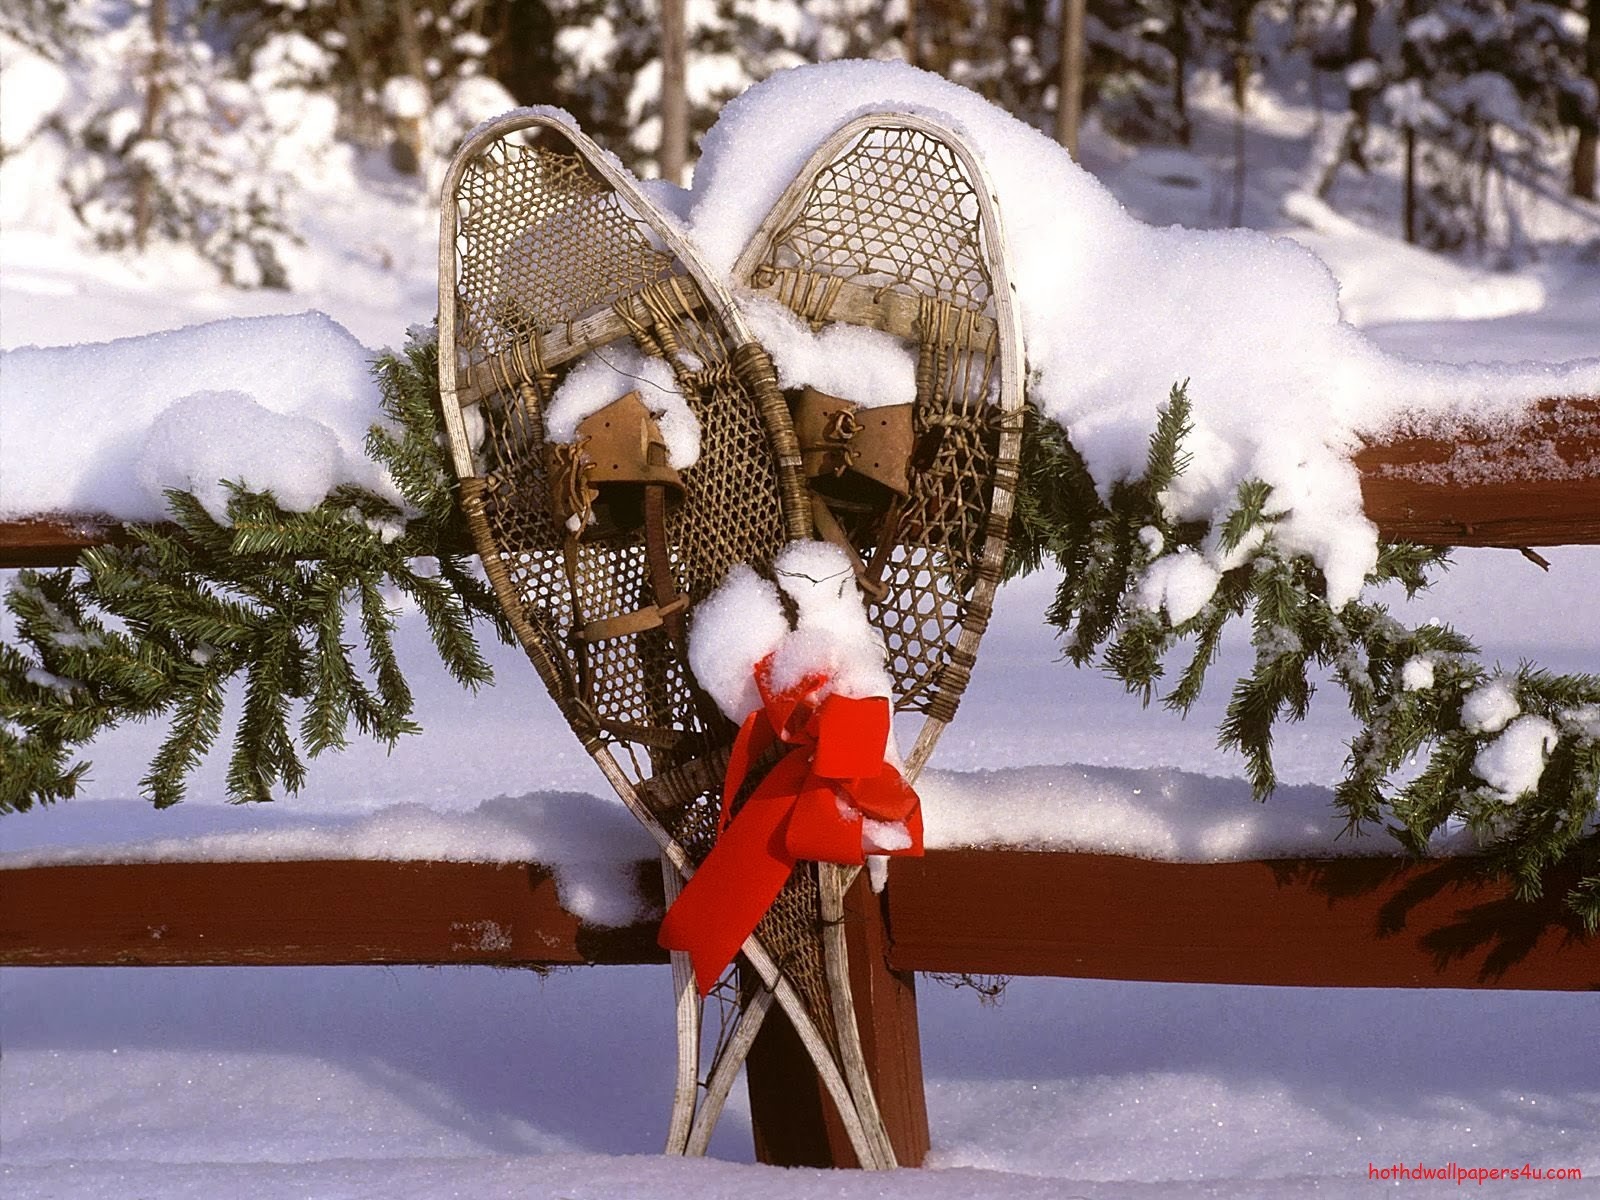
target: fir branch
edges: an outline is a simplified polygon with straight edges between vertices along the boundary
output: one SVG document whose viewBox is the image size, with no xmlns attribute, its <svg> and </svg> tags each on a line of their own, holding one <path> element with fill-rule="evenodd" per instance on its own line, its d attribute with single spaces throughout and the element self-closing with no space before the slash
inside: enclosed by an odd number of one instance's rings
<svg viewBox="0 0 1600 1200">
<path fill-rule="evenodd" d="M 17 645 L 0 646 L 0 812 L 74 796 L 89 768 L 75 756 L 97 733 L 129 720 L 164 719 L 169 728 L 142 781 L 142 790 L 159 807 L 179 801 L 187 779 L 221 737 L 225 696 L 236 681 L 243 701 L 226 769 L 229 799 L 258 801 L 302 786 L 307 758 L 347 744 L 349 727 L 388 742 L 419 728 L 411 718 L 414 699 L 393 647 L 395 621 L 388 595 L 409 597 L 421 611 L 437 652 L 455 679 L 473 689 L 491 680 L 473 628 L 482 620 L 510 640 L 496 602 L 459 548 L 468 542 L 437 417 L 436 346 L 412 342 L 402 356 L 386 355 L 376 365 L 385 423 L 372 428 L 367 450 L 391 473 L 405 506 L 344 486 L 306 512 L 285 511 L 271 496 L 228 485 L 226 520 L 219 520 L 190 493 L 168 492 L 172 527 L 133 529 L 133 545 L 88 550 L 71 571 L 21 572 L 5 599 L 18 629 Z M 365 652 L 367 670 L 357 668 L 346 634 L 353 626 Z M 418 573 L 414 559 L 436 559 L 438 577 Z"/>
<path fill-rule="evenodd" d="M 1185 644 L 1191 655 L 1162 704 L 1184 713 L 1197 701 L 1229 621 L 1247 618 L 1255 653 L 1251 671 L 1235 682 L 1219 732 L 1220 745 L 1241 751 L 1255 796 L 1266 797 L 1277 784 L 1272 745 L 1279 722 L 1304 719 L 1314 692 L 1312 671 L 1327 671 L 1361 726 L 1351 741 L 1345 776 L 1335 787 L 1334 802 L 1352 832 L 1381 824 L 1412 853 L 1425 855 L 1442 833 L 1464 825 L 1482 844 L 1484 867 L 1514 881 L 1519 895 L 1532 899 L 1556 878 L 1570 907 L 1592 931 L 1600 923 L 1600 675 L 1557 675 L 1525 664 L 1512 676 L 1518 713 L 1541 720 L 1557 731 L 1534 786 L 1517 796 L 1502 794 L 1483 775 L 1495 773 L 1484 758 L 1505 731 L 1466 727 L 1463 714 L 1467 697 L 1501 673 L 1483 666 L 1471 641 L 1443 624 L 1406 627 L 1379 604 L 1360 598 L 1333 609 L 1321 573 L 1310 559 L 1279 547 L 1271 489 L 1263 480 L 1244 480 L 1231 510 L 1215 523 L 1177 521 L 1163 504 L 1190 461 L 1183 445 L 1193 424 L 1182 384 L 1159 412 L 1141 477 L 1114 482 L 1105 500 L 1064 430 L 1031 414 L 1026 426 L 1010 574 L 1022 574 L 1050 560 L 1064 576 L 1045 618 L 1064 633 L 1067 658 L 1078 666 L 1095 661 L 1148 704 L 1167 675 L 1167 659 Z M 1165 609 L 1152 609 L 1151 574 L 1175 554 L 1201 554 L 1218 573 L 1217 588 L 1204 606 L 1176 626 Z M 1369 585 L 1395 582 L 1412 596 L 1449 563 L 1446 549 L 1382 544 Z"/>
</svg>

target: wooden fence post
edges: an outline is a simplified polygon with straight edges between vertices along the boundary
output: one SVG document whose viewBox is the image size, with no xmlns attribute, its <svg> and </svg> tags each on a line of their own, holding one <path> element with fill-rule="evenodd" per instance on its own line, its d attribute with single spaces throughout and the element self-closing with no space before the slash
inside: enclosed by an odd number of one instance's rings
<svg viewBox="0 0 1600 1200">
<path fill-rule="evenodd" d="M 922 1072 L 914 977 L 910 972 L 893 972 L 888 965 L 888 937 L 882 899 L 870 891 L 864 872 L 847 893 L 845 911 L 852 988 L 863 1051 L 899 1166 L 921 1166 L 929 1147 L 929 1130 Z M 757 1159 L 774 1166 L 858 1166 L 843 1126 L 788 1020 L 776 1010 L 767 1020 L 748 1057 L 747 1078 Z"/>
</svg>

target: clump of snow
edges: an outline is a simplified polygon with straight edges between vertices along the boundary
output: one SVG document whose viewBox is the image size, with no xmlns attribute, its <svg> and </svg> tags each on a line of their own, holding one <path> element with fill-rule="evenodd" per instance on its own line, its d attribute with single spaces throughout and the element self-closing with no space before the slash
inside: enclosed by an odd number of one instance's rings
<svg viewBox="0 0 1600 1200">
<path fill-rule="evenodd" d="M 729 718 L 738 721 L 761 705 L 753 675 L 755 664 L 772 653 L 790 630 L 773 584 L 759 576 L 751 567 L 743 565 L 734 568 L 725 581 L 695 609 L 690 622 L 689 659 L 695 678 Z"/>
<path fill-rule="evenodd" d="M 1461 717 L 1463 728 L 1470 732 L 1497 733 L 1522 712 L 1515 695 L 1513 678 L 1503 675 L 1497 675 L 1471 692 L 1464 700 Z"/>
<path fill-rule="evenodd" d="M 1514 799 L 1537 788 L 1550 754 L 1559 742 L 1560 732 L 1552 722 L 1537 715 L 1523 715 L 1510 722 L 1499 736 L 1480 750 L 1474 759 L 1473 772 L 1508 799 Z"/>
<path fill-rule="evenodd" d="M 1409 79 L 1391 84 L 1383 89 L 1382 99 L 1395 123 L 1401 127 L 1416 130 L 1441 128 L 1447 125 L 1448 119 L 1444 111 L 1427 96 L 1420 79 Z"/>
<path fill-rule="evenodd" d="M 1437 12 L 1428 12 L 1409 21 L 1406 25 L 1404 31 L 1407 39 L 1416 43 L 1441 42 L 1451 37 L 1452 27 L 1448 21 Z"/>
<path fill-rule="evenodd" d="M 913 403 L 916 397 L 916 354 L 901 338 L 864 327 L 835 323 L 815 332 L 789 307 L 764 297 L 748 299 L 741 307 L 751 329 L 775 361 L 781 386 L 788 388 L 810 386 L 822 392 L 850 400 L 868 408 Z"/>
<path fill-rule="evenodd" d="M 1402 666 L 1401 679 L 1403 689 L 1407 691 L 1417 691 L 1429 689 L 1434 686 L 1435 678 L 1434 664 L 1429 658 L 1418 656 L 1410 659 Z"/>
<path fill-rule="evenodd" d="M 885 651 L 881 636 L 871 625 L 863 607 L 852 564 L 843 550 L 825 541 L 796 541 L 786 546 L 773 565 L 779 586 L 794 604 L 798 614 L 794 631 L 778 647 L 772 666 L 772 685 L 781 692 L 796 685 L 806 676 L 820 672 L 829 675 L 829 691 L 851 697 L 892 696 L 892 683 L 885 666 Z"/>
<path fill-rule="evenodd" d="M 1517 131 L 1528 131 L 1526 119 L 1516 88 L 1504 74 L 1492 71 L 1478 71 L 1439 92 L 1440 99 L 1446 108 L 1456 113 L 1470 114 L 1483 121 L 1497 122 Z"/>
<path fill-rule="evenodd" d="M 1583 737 L 1600 740 L 1600 704 L 1589 704 L 1566 710 L 1562 714 L 1563 721 L 1572 726 Z"/>
<path fill-rule="evenodd" d="M 1153 611 L 1165 610 L 1172 625 L 1179 626 L 1200 612 L 1210 600 L 1221 580 L 1221 573 L 1207 558 L 1184 547 L 1180 547 L 1178 553 L 1159 558 L 1144 573 L 1135 596 L 1135 603 L 1140 607 Z"/>
<path fill-rule="evenodd" d="M 1362 512 L 1357 474 L 1348 461 L 1362 434 L 1385 431 L 1400 413 L 1511 415 L 1537 397 L 1600 391 L 1600 359 L 1560 368 L 1444 368 L 1388 358 L 1341 318 L 1335 277 L 1311 253 L 1289 241 L 1243 230 L 1155 229 L 1137 222 L 1053 141 L 958 85 L 898 63 L 828 63 L 776 74 L 728 105 L 703 141 L 690 229 L 715 267 L 726 272 L 810 153 L 848 118 L 867 111 L 903 111 L 932 116 L 964 135 L 986 167 L 997 193 L 1027 345 L 1031 400 L 1066 428 L 1102 490 L 1141 471 L 1156 415 L 1174 383 L 1188 379 L 1199 465 L 1210 445 L 1227 445 L 1229 456 L 1173 491 L 1177 517 L 1208 519 L 1227 511 L 1241 481 L 1255 477 L 1270 483 L 1288 511 L 1275 533 L 1285 550 L 1308 553 L 1324 571 L 1335 607 L 1355 596 L 1376 561 L 1376 532 Z"/>
<path fill-rule="evenodd" d="M 362 446 L 368 429 L 381 419 L 378 388 L 371 375 L 371 353 L 329 317 L 316 313 L 233 319 L 117 341 L 44 349 L 29 347 L 0 354 L 0 517 L 50 513 L 108 513 L 121 520 L 161 520 L 166 514 L 162 486 L 198 488 L 213 512 L 220 512 L 219 480 L 241 480 L 273 490 L 286 508 L 308 508 L 341 482 L 364 487 L 398 503 L 401 498 L 385 471 L 366 457 Z"/>
<path fill-rule="evenodd" d="M 1343 73 L 1346 86 L 1352 90 L 1365 90 L 1375 88 L 1382 78 L 1382 70 L 1379 64 L 1371 59 L 1361 59 L 1347 65 Z"/>
<path fill-rule="evenodd" d="M 134 476 L 149 495 L 159 496 L 166 488 L 192 492 L 214 518 L 225 521 L 229 493 L 222 480 L 238 484 L 253 492 L 270 492 L 282 508 L 304 512 L 319 503 L 344 472 L 343 454 L 331 429 L 313 418 L 274 413 L 240 392 L 200 392 L 175 401 L 155 419 L 134 462 Z"/>
<path fill-rule="evenodd" d="M 420 80 L 412 76 L 395 76 L 387 80 L 383 86 L 381 98 L 384 111 L 393 118 L 404 120 L 417 120 L 426 115 L 430 105 L 430 100 L 427 86 Z"/>
<path fill-rule="evenodd" d="M 434 150 L 446 161 L 458 148 L 468 131 L 484 120 L 516 107 L 515 99 L 498 81 L 487 75 L 476 74 L 457 80 L 442 103 L 435 106 L 431 114 L 431 137 Z"/>
<path fill-rule="evenodd" d="M 6 34 L 0 33 L 0 157 L 15 151 L 28 142 L 46 123 L 67 97 L 70 89 L 70 78 L 60 66 Z"/>
<path fill-rule="evenodd" d="M 738 722 L 761 704 L 752 676 L 758 662 L 771 656 L 771 686 L 778 692 L 790 691 L 810 675 L 827 675 L 827 682 L 813 694 L 816 700 L 833 693 L 859 698 L 891 695 L 892 683 L 886 669 L 884 644 L 867 619 L 850 561 L 842 550 L 826 542 L 794 541 L 775 560 L 776 586 L 745 566 L 735 568 L 721 586 L 696 608 L 691 623 L 689 654 L 692 671 L 726 715 Z M 798 614 L 793 629 L 784 613 L 779 588 L 788 596 Z"/>
<path fill-rule="evenodd" d="M 575 442 L 579 423 L 631 391 L 637 391 L 645 405 L 655 417 L 668 450 L 669 465 L 680 470 L 692 466 L 699 458 L 701 433 L 699 423 L 678 390 L 671 367 L 660 358 L 645 355 L 634 349 L 614 345 L 586 356 L 561 382 L 545 415 L 547 438 L 557 442 Z"/>
<path fill-rule="evenodd" d="M 69 699 L 75 692 L 82 690 L 83 685 L 77 681 L 71 680 L 39 668 L 31 668 L 25 674 L 26 681 L 37 686 L 47 688 Z"/>
</svg>

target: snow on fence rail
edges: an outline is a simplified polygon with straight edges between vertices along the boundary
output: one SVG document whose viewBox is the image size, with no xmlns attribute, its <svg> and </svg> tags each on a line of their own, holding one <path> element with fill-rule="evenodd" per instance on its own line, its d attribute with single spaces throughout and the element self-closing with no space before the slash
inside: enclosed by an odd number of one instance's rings
<svg viewBox="0 0 1600 1200">
<path fill-rule="evenodd" d="M 1600 543 L 1600 396 L 1567 396 L 1538 401 L 1520 423 L 1470 421 L 1447 431 L 1399 422 L 1394 433 L 1364 445 L 1352 459 L 1359 472 L 1365 513 L 1385 539 L 1431 545 L 1514 547 Z M 70 565 L 84 548 L 127 540 L 121 526 L 107 515 L 53 513 L 0 519 L 0 567 L 46 567 Z"/>
</svg>

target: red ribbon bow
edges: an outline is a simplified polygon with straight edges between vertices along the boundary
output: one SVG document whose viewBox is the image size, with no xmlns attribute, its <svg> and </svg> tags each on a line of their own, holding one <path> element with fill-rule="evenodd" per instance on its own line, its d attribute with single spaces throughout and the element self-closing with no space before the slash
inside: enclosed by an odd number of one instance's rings
<svg viewBox="0 0 1600 1200">
<path fill-rule="evenodd" d="M 701 995 L 705 996 L 766 912 L 800 859 L 859 865 L 864 862 L 863 819 L 905 823 L 912 845 L 888 854 L 922 855 L 922 828 L 918 796 L 884 755 L 890 729 L 890 706 L 887 697 L 853 698 L 831 693 L 816 701 L 829 678 L 813 674 L 781 693 L 771 690 L 771 655 L 756 665 L 754 675 L 764 705 L 748 715 L 733 744 L 723 789 L 722 812 L 717 843 L 667 912 L 658 940 L 664 948 L 689 952 Z M 792 746 L 730 821 L 730 807 L 754 762 L 778 741 Z"/>
</svg>

